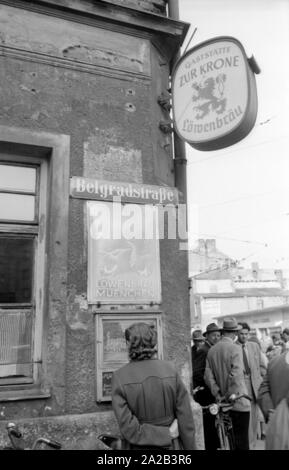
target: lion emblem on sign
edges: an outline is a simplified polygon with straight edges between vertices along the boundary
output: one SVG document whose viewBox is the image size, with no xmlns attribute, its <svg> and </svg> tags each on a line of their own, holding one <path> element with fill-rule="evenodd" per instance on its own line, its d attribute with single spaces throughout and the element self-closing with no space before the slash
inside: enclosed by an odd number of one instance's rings
<svg viewBox="0 0 289 470">
<path fill-rule="evenodd" d="M 201 119 L 208 115 L 211 111 L 215 111 L 218 115 L 224 112 L 226 108 L 227 100 L 224 95 L 226 76 L 225 74 L 220 74 L 215 78 L 211 77 L 204 80 L 198 83 L 194 82 L 192 85 L 192 87 L 195 92 L 192 98 L 193 103 L 197 103 L 193 108 L 195 114 L 195 119 Z"/>
</svg>

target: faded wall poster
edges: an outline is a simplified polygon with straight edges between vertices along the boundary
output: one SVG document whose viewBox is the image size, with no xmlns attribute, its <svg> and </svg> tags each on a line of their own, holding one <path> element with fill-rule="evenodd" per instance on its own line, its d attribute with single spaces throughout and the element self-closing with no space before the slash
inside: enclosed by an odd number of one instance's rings
<svg viewBox="0 0 289 470">
<path fill-rule="evenodd" d="M 157 232 L 157 211 L 148 212 L 145 205 L 125 204 L 106 202 L 87 202 L 88 209 L 88 303 L 95 303 L 161 303 L 161 290 L 159 244 Z"/>
<path fill-rule="evenodd" d="M 127 348 L 125 338 L 125 329 L 134 323 L 143 322 L 153 325 L 157 333 L 157 357 L 162 360 L 163 356 L 162 329 L 161 315 L 160 312 L 156 313 L 147 312 L 141 314 L 134 311 L 128 313 L 106 314 L 96 314 L 96 383 L 97 401 L 111 401 L 111 383 L 113 372 L 123 366 L 129 361 Z"/>
<path fill-rule="evenodd" d="M 132 319 L 130 318 L 125 319 L 120 316 L 120 317 L 113 320 L 111 319 L 103 319 L 103 363 L 120 362 L 125 363 L 128 361 L 128 357 L 126 343 L 124 335 L 126 329 L 132 324 Z M 154 325 L 157 332 L 157 323 L 156 319 L 149 319 L 148 323 Z M 134 319 L 133 323 L 142 322 L 146 320 L 143 316 L 139 319 Z"/>
<path fill-rule="evenodd" d="M 102 372 L 102 395 L 104 398 L 107 397 L 111 397 L 111 383 L 113 372 L 111 371 L 105 371 L 107 372 Z"/>
</svg>

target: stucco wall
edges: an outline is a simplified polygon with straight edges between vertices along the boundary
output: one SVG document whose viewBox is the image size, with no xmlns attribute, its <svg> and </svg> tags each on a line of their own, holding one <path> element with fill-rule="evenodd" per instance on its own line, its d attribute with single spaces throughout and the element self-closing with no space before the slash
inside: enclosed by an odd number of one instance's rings
<svg viewBox="0 0 289 470">
<path fill-rule="evenodd" d="M 108 3 L 110 3 L 137 9 L 145 11 L 149 11 L 158 14 L 166 14 L 166 10 L 167 0 L 104 0 Z"/>
<path fill-rule="evenodd" d="M 79 22 L 67 21 L 33 12 L 0 5 L 1 48 L 6 52 L 0 58 L 0 79 L 3 86 L 0 98 L 0 124 L 37 131 L 51 132 L 70 136 L 70 176 L 86 176 L 116 181 L 128 181 L 140 183 L 174 185 L 171 137 L 162 133 L 159 128 L 159 121 L 169 117 L 157 103 L 158 96 L 168 88 L 169 64 L 147 38 L 128 36 L 118 31 L 111 31 Z M 50 431 L 45 419 L 58 414 L 84 414 L 110 410 L 110 405 L 95 403 L 95 343 L 94 316 L 87 303 L 87 253 L 85 205 L 82 200 L 70 199 L 69 206 L 67 279 L 61 287 L 66 296 L 66 313 L 61 320 L 61 332 L 65 331 L 65 345 L 58 330 L 58 323 L 53 321 L 53 311 L 48 312 L 46 336 L 47 348 L 45 356 L 50 365 L 46 371 L 51 389 L 52 398 L 0 403 L 0 420 L 15 419 L 43 418 L 39 425 Z M 190 379 L 190 327 L 187 274 L 187 253 L 179 250 L 178 240 L 165 240 L 160 243 L 161 265 L 164 357 L 176 363 L 188 386 Z M 128 0 L 110 3 L 134 4 L 138 8 L 161 9 L 164 1 L 134 2 Z M 53 362 L 55 348 L 63 352 L 64 364 Z M 62 397 L 56 397 L 54 390 L 57 382 Z M 103 433 L 110 424 L 101 425 L 99 429 Z M 65 377 L 59 375 L 65 369 Z"/>
</svg>

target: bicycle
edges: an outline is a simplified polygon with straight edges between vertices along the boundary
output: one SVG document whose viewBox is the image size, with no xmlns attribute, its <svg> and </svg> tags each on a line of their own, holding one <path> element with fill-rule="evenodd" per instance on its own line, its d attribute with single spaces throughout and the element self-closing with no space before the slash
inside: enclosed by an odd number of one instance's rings
<svg viewBox="0 0 289 470">
<path fill-rule="evenodd" d="M 11 442 L 11 446 L 6 447 L 2 450 L 36 450 L 42 443 L 49 447 L 56 450 L 60 450 L 62 446 L 60 443 L 55 440 L 42 437 L 37 438 L 34 442 L 31 448 L 25 447 L 25 443 L 22 434 L 18 428 L 13 422 L 7 424 L 6 428 L 10 442 Z"/>
<path fill-rule="evenodd" d="M 229 412 L 233 407 L 235 402 L 241 398 L 245 398 L 251 401 L 251 398 L 245 394 L 240 395 L 232 395 L 229 403 L 221 401 L 202 407 L 203 410 L 208 410 L 211 414 L 215 416 L 215 424 L 220 444 L 220 448 L 218 450 L 235 450 L 235 442 L 233 430 L 232 421 Z"/>
<path fill-rule="evenodd" d="M 113 450 L 121 450 L 122 448 L 122 441 L 120 437 L 118 436 L 107 434 L 102 434 L 96 437 L 110 449 Z"/>
<path fill-rule="evenodd" d="M 108 434 L 100 434 L 100 435 L 96 437 L 111 450 L 121 450 L 122 442 L 121 438 L 119 436 Z M 192 390 L 192 395 L 194 395 L 199 391 L 203 390 L 205 388 L 201 386 L 198 386 Z"/>
</svg>

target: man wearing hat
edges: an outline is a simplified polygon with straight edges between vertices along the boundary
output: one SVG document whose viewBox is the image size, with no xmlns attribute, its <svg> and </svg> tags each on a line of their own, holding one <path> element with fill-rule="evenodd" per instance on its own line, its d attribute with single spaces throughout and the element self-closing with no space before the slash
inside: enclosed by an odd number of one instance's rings
<svg viewBox="0 0 289 470">
<path fill-rule="evenodd" d="M 200 368 L 199 361 L 199 353 L 200 349 L 204 343 L 205 339 L 202 334 L 202 332 L 199 328 L 192 333 L 192 335 L 193 345 L 191 349 L 192 368 L 193 376 L 193 387 L 196 387 L 197 380 L 199 368 Z"/>
<path fill-rule="evenodd" d="M 252 398 L 251 405 L 250 415 L 249 436 L 250 446 L 253 450 L 256 446 L 257 440 L 259 416 L 257 402 L 258 391 L 262 381 L 262 376 L 266 375 L 266 370 L 262 361 L 260 346 L 254 342 L 249 341 L 250 326 L 245 322 L 238 322 L 241 328 L 238 332 L 238 339 L 236 342 L 242 350 L 244 373 L 245 381 L 248 394 Z"/>
<path fill-rule="evenodd" d="M 234 318 L 226 318 L 223 323 L 222 334 L 220 341 L 210 348 L 207 355 L 205 374 L 205 381 L 214 397 L 218 400 L 224 397 L 228 400 L 233 394 L 247 394 L 247 389 L 245 384 L 242 352 L 240 347 L 233 342 L 237 333 L 241 328 Z M 242 398 L 234 403 L 233 408 L 230 412 L 235 440 L 235 446 L 236 450 L 249 450 L 249 431 L 250 409 L 250 403 L 246 398 Z"/>
<path fill-rule="evenodd" d="M 282 338 L 284 342 L 284 345 L 283 350 L 289 349 L 289 328 L 285 328 L 282 333 Z"/>
<path fill-rule="evenodd" d="M 289 351 L 285 350 L 282 354 L 269 361 L 267 372 L 259 389 L 258 396 L 258 403 L 268 424 L 266 435 L 266 450 L 288 450 L 289 436 Z"/>
<path fill-rule="evenodd" d="M 199 402 L 203 406 L 205 406 L 212 403 L 212 399 L 214 399 L 204 381 L 204 376 L 206 364 L 206 359 L 209 349 L 221 338 L 220 329 L 215 323 L 211 323 L 213 324 L 208 325 L 202 337 L 204 342 L 201 345 L 198 350 L 198 361 L 197 366 L 194 370 L 194 388 L 200 386 L 205 388 L 205 390 L 197 392 L 195 400 Z"/>
<path fill-rule="evenodd" d="M 197 355 L 198 351 L 200 348 L 204 343 L 205 339 L 202 334 L 202 332 L 200 329 L 196 329 L 198 330 L 193 331 L 192 336 L 193 343 L 194 343 L 191 349 L 192 359 L 192 363 L 193 363 Z"/>
<path fill-rule="evenodd" d="M 204 380 L 204 376 L 206 364 L 206 360 L 209 349 L 220 340 L 221 335 L 219 326 L 214 323 L 210 323 L 206 328 L 206 330 L 203 335 L 205 337 L 205 341 L 199 350 L 198 355 L 198 369 L 194 375 L 194 387 L 200 386 L 204 389 L 197 392 L 194 398 L 201 406 L 206 406 L 215 402 L 215 400 Z M 205 410 L 203 413 L 204 437 L 205 441 L 205 450 L 217 450 L 219 443 L 215 425 L 215 417 Z"/>
</svg>

